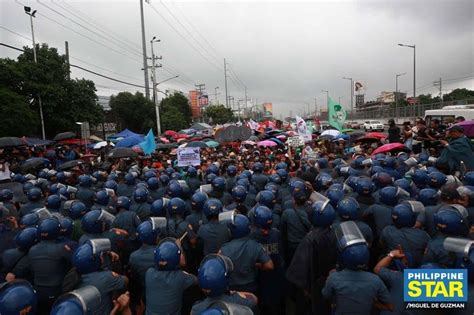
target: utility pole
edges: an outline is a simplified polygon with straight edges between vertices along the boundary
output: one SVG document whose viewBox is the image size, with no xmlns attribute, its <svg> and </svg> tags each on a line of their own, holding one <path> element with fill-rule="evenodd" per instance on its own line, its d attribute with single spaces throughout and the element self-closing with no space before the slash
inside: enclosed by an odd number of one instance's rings
<svg viewBox="0 0 474 315">
<path fill-rule="evenodd" d="M 215 97 L 215 103 L 216 101 L 215 105 L 219 105 L 218 96 L 220 93 L 217 93 L 217 89 L 219 89 L 218 85 L 216 88 L 215 86 L 215 91 L 214 95 Z"/>
<path fill-rule="evenodd" d="M 156 42 L 160 42 L 160 40 L 155 38 L 157 37 L 155 35 L 150 42 L 151 48 L 151 55 L 152 53 L 151 59 L 152 63 L 151 67 L 152 71 L 153 97 L 153 101 L 155 105 L 156 118 L 157 130 L 158 137 L 161 133 L 161 126 L 160 111 L 158 97 L 157 89 L 156 70 L 157 67 L 161 67 L 161 64 L 157 66 L 154 60 L 158 60 L 163 58 L 161 57 L 155 57 L 153 43 Z"/>
<path fill-rule="evenodd" d="M 437 81 L 433 82 L 434 86 L 439 88 L 439 93 L 441 107 L 443 103 L 442 92 L 442 78 L 440 78 L 439 81 Z"/>
<path fill-rule="evenodd" d="M 34 61 L 37 65 L 37 61 L 36 46 L 34 32 L 33 18 L 34 18 L 37 11 L 38 10 L 33 10 L 35 11 L 31 12 L 31 7 L 24 6 L 24 10 L 26 14 L 30 16 L 30 20 L 32 36 L 33 51 Z M 42 137 L 44 141 L 46 139 L 45 134 L 45 128 L 43 112 L 41 97 L 38 93 L 38 102 L 40 114 L 40 119 L 42 131 Z"/>
<path fill-rule="evenodd" d="M 227 65 L 225 57 L 224 60 L 224 66 L 225 82 L 225 90 L 226 102 L 225 102 L 227 109 L 229 106 L 229 102 L 228 97 L 229 99 L 228 93 L 227 76 Z"/>
<path fill-rule="evenodd" d="M 396 82 L 395 99 L 395 115 L 398 119 L 398 112 L 397 114 L 399 103 L 399 95 L 398 82 L 398 78 L 401 76 L 405 75 L 407 73 L 402 73 L 400 74 L 396 74 Z"/>
<path fill-rule="evenodd" d="M 147 59 L 146 45 L 145 26 L 144 17 L 143 0 L 139 0 L 140 2 L 141 27 L 142 37 L 142 47 L 144 76 L 145 90 L 145 95 L 147 100 L 150 100 L 149 86 L 148 71 Z"/>
<path fill-rule="evenodd" d="M 69 48 L 68 41 L 65 41 L 65 48 L 66 60 L 68 72 L 67 74 L 69 80 L 70 78 L 70 65 Z"/>
<path fill-rule="evenodd" d="M 354 88 L 353 82 L 353 78 L 351 77 L 352 78 L 347 77 L 343 77 L 343 79 L 350 80 L 351 84 L 350 90 L 351 94 L 350 92 L 351 98 L 351 116 L 353 116 L 352 112 L 353 112 L 353 86 Z"/>
<path fill-rule="evenodd" d="M 201 116 L 202 116 L 202 110 L 201 101 L 202 91 L 205 90 L 205 84 L 196 84 L 195 86 L 197 91 L 199 91 L 198 99 L 197 99 L 200 112 Z M 200 118 L 203 119 L 202 117 Z"/>
</svg>

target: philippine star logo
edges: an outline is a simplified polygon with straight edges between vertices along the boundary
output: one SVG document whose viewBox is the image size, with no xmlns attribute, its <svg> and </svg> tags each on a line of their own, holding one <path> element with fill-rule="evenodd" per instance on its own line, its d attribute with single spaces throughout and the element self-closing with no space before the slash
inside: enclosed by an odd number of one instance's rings
<svg viewBox="0 0 474 315">
<path fill-rule="evenodd" d="M 457 308 L 464 309 L 464 303 L 468 301 L 468 277 L 466 269 L 404 269 L 404 299 L 407 309 L 426 309 Z"/>
</svg>

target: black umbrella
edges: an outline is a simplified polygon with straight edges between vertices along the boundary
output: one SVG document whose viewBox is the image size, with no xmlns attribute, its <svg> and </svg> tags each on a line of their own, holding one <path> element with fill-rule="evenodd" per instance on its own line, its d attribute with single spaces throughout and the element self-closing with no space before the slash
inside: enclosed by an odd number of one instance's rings
<svg viewBox="0 0 474 315">
<path fill-rule="evenodd" d="M 118 158 L 135 157 L 139 155 L 130 148 L 121 147 L 119 148 L 115 148 L 110 151 L 108 155 L 109 158 Z"/>
<path fill-rule="evenodd" d="M 3 137 L 1 138 L 0 139 L 0 147 L 14 147 L 23 145 L 27 145 L 26 144 L 21 138 L 15 137 Z"/>
<path fill-rule="evenodd" d="M 8 182 L 4 183 L 0 183 L 0 190 L 6 189 L 10 189 L 13 193 L 13 202 L 15 202 L 26 203 L 28 200 L 24 192 L 23 191 L 23 187 L 21 183 L 15 182 Z"/>
<path fill-rule="evenodd" d="M 169 143 L 167 144 L 158 144 L 157 146 L 157 150 L 164 150 L 176 148 L 178 147 L 178 144 L 176 143 Z"/>
<path fill-rule="evenodd" d="M 55 141 L 59 141 L 69 139 L 76 138 L 76 134 L 73 132 L 64 132 L 56 135 L 53 139 Z"/>
<path fill-rule="evenodd" d="M 48 166 L 50 163 L 51 162 L 47 159 L 43 158 L 29 158 L 31 159 L 27 159 L 21 166 L 21 169 L 23 173 L 27 173 L 31 171 L 31 170 L 35 170 L 40 168 L 44 168 Z"/>
<path fill-rule="evenodd" d="M 60 171 L 61 170 L 65 170 L 68 169 L 81 165 L 85 163 L 83 160 L 79 160 L 80 159 L 76 160 L 72 160 L 64 163 L 59 166 Z"/>
<path fill-rule="evenodd" d="M 193 147 L 206 148 L 210 147 L 204 142 L 200 141 L 196 141 L 192 142 L 188 142 L 190 143 L 186 144 L 186 147 Z"/>
</svg>

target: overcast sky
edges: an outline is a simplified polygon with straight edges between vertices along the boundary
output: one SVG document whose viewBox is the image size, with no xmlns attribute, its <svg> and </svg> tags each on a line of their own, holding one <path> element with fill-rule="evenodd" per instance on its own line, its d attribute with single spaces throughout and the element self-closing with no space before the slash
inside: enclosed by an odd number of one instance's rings
<svg viewBox="0 0 474 315">
<path fill-rule="evenodd" d="M 220 103 L 225 101 L 224 86 L 223 57 L 227 59 L 230 70 L 228 82 L 229 94 L 237 100 L 244 99 L 244 84 L 248 89 L 248 97 L 261 102 L 273 102 L 275 116 L 303 113 L 309 107 L 314 110 L 314 97 L 320 106 L 326 103 L 325 90 L 335 99 L 342 97 L 341 102 L 345 107 L 350 107 L 350 82 L 341 77 L 351 77 L 364 83 L 366 87 L 366 100 L 372 100 L 383 91 L 393 91 L 395 87 L 395 74 L 406 72 L 399 80 L 399 89 L 411 95 L 413 84 L 413 49 L 398 47 L 397 43 L 416 44 L 417 82 L 417 93 L 438 93 L 431 83 L 440 78 L 452 80 L 443 83 L 445 93 L 456 87 L 474 88 L 474 0 L 365 1 L 304 1 L 296 3 L 291 1 L 168 1 L 150 0 L 150 4 L 144 3 L 147 49 L 150 53 L 150 40 L 154 35 L 162 41 L 155 44 L 155 52 L 162 57 L 163 68 L 157 69 L 158 82 L 177 74 L 180 78 L 161 84 L 160 89 L 175 89 L 186 92 L 194 88 L 194 84 L 204 83 L 210 95 L 218 85 Z M 0 8 L 0 41 L 15 46 L 31 45 L 31 33 L 29 19 L 23 12 L 22 3 L 38 10 L 34 23 L 36 40 L 56 47 L 63 53 L 65 40 L 69 41 L 71 63 L 128 82 L 143 85 L 139 0 L 117 1 L 52 1 L 2 0 Z M 96 83 L 99 95 L 108 95 L 137 89 L 75 69 L 72 76 L 89 78 Z M 17 53 L 0 45 L 0 56 L 15 58 Z"/>
</svg>

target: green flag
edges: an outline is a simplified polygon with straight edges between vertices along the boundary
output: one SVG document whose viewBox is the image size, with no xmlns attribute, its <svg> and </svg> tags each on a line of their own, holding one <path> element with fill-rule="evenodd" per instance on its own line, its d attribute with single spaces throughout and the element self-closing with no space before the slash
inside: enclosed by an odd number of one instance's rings
<svg viewBox="0 0 474 315">
<path fill-rule="evenodd" d="M 331 98 L 329 98 L 328 101 L 328 120 L 329 124 L 335 128 L 340 131 L 344 128 L 344 124 L 347 115 L 346 112 L 342 106 L 336 102 Z"/>
</svg>

